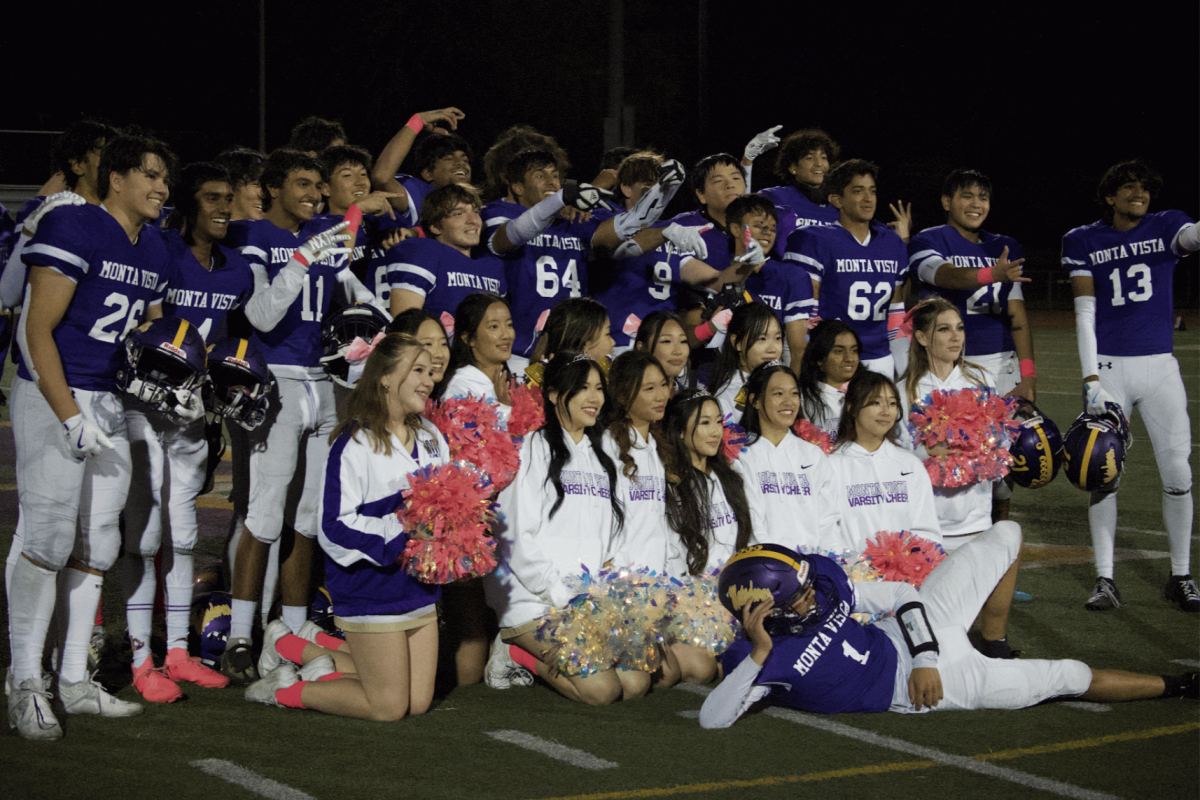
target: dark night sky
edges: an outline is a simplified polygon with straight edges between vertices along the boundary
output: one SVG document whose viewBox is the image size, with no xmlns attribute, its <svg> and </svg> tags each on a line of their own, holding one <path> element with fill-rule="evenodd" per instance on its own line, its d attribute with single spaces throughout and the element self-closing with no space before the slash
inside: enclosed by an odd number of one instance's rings
<svg viewBox="0 0 1200 800">
<path fill-rule="evenodd" d="M 1026 245 L 1034 270 L 1054 260 L 1062 232 L 1099 216 L 1091 198 L 1102 169 L 1124 157 L 1145 156 L 1165 174 L 1167 185 L 1155 208 L 1178 207 L 1195 216 L 1200 208 L 1197 9 L 1127 4 L 1124 18 L 1100 17 L 1098 4 L 1080 5 L 1069 24 L 1047 5 L 961 3 L 953 20 L 919 4 L 834 4 L 708 2 L 706 63 L 701 61 L 699 2 L 625 2 L 625 102 L 636 109 L 636 144 L 651 144 L 689 164 L 711 151 L 739 152 L 751 135 L 772 125 L 825 127 L 841 144 L 844 157 L 865 157 L 881 164 L 881 200 L 912 199 L 918 228 L 944 221 L 937 198 L 942 177 L 955 166 L 973 166 L 991 175 L 997 190 L 988 228 L 1014 235 Z M 598 0 L 460 3 L 398 1 L 355 4 L 271 1 L 267 9 L 267 146 L 279 146 L 297 119 L 311 113 L 342 120 L 352 141 L 376 153 L 412 112 L 454 104 L 468 114 L 459 130 L 481 154 L 500 130 L 523 121 L 557 137 L 572 156 L 574 178 L 591 178 L 603 147 L 602 126 L 608 103 L 608 3 Z M 96 13 L 68 18 L 57 3 L 52 24 L 35 10 L 8 17 L 0 41 L 19 91 L 0 113 L 0 128 L 58 130 L 84 113 L 152 127 L 186 160 L 205 159 L 230 143 L 257 145 L 258 4 L 193 5 L 162 18 L 159 4 L 123 3 L 120 17 Z M 40 183 L 45 177 L 47 137 L 0 135 L 0 183 Z M 755 185 L 764 187 L 767 169 L 759 167 Z M 50 64 L 32 74 L 27 69 L 40 59 Z"/>
</svg>

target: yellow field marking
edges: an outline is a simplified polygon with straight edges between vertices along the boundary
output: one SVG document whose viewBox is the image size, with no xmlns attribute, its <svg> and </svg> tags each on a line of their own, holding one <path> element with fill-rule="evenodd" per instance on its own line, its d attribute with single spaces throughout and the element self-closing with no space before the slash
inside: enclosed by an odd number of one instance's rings
<svg viewBox="0 0 1200 800">
<path fill-rule="evenodd" d="M 1168 726 L 1140 731 L 1132 731 L 1106 736 L 996 752 L 973 756 L 977 760 L 983 761 L 1014 758 L 1029 755 L 1042 754 L 1093 747 L 1122 742 L 1154 738 L 1188 732 L 1200 729 L 1200 721 L 1172 726 Z"/>
<path fill-rule="evenodd" d="M 918 770 L 932 767 L 949 766 L 935 761 L 922 760 L 892 763 L 797 775 L 767 777 L 755 779 L 692 784 L 675 786 L 545 798 L 540 800 L 623 800 L 627 798 L 661 797 L 679 794 L 811 782 L 839 778 Z M 981 754 L 971 757 L 979 761 L 1007 760 L 1020 757 L 1096 747 L 1123 742 L 1148 739 L 1191 732 L 1200 729 L 1200 722 L 1192 722 L 1179 725 L 1127 732 L 1105 736 Z"/>
<path fill-rule="evenodd" d="M 940 765 L 933 761 L 910 761 L 788 776 L 777 776 L 754 779 L 692 784 L 670 787 L 630 790 L 548 798 L 544 800 L 620 800 L 624 798 L 642 798 L 668 796 L 676 794 L 743 788 L 749 788 L 815 781 L 868 774 L 880 774 L 921 769 Z"/>
</svg>

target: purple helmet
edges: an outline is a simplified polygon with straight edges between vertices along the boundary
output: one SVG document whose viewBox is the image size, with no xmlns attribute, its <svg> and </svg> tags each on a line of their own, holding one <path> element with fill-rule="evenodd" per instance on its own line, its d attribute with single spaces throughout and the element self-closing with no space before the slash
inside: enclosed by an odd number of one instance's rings
<svg viewBox="0 0 1200 800">
<path fill-rule="evenodd" d="M 198 632 L 199 646 L 199 657 L 206 666 L 218 669 L 221 657 L 225 651 L 231 627 L 231 595 L 227 592 L 214 591 L 206 595 L 202 594 L 194 596 L 192 603 L 193 624 Z"/>
<path fill-rule="evenodd" d="M 1009 474 L 1018 485 L 1034 489 L 1042 488 L 1053 481 L 1064 461 L 1062 436 L 1053 421 L 1043 415 L 1031 401 L 1021 398 L 1014 418 L 1021 422 L 1021 428 L 1014 436 L 1010 451 L 1013 461 Z"/>
<path fill-rule="evenodd" d="M 274 382 L 264 357 L 247 339 L 228 338 L 215 343 L 208 351 L 208 373 L 211 380 L 206 384 L 205 403 L 207 408 L 247 430 L 254 430 L 264 421 L 269 404 L 268 395 Z"/>
<path fill-rule="evenodd" d="M 376 335 L 385 331 L 391 320 L 381 311 L 369 304 L 356 304 L 332 311 L 322 320 L 322 345 L 324 354 L 320 361 L 326 373 L 338 384 L 351 389 L 357 380 L 357 375 L 351 376 L 351 366 L 345 358 L 346 351 L 357 337 L 370 344 Z"/>
<path fill-rule="evenodd" d="M 117 383 L 122 390 L 158 411 L 171 411 L 178 404 L 173 392 L 178 389 L 194 391 L 202 386 L 206 377 L 206 352 L 204 339 L 196 328 L 184 319 L 172 317 L 164 317 L 142 324 L 125 338 L 126 362 L 117 370 Z"/>
<path fill-rule="evenodd" d="M 1091 492 L 1108 492 L 1116 490 L 1127 453 L 1132 443 L 1128 423 L 1119 405 L 1107 402 L 1105 414 L 1099 416 L 1086 413 L 1080 415 L 1068 430 L 1064 441 L 1065 471 L 1070 482 L 1080 489 Z"/>
<path fill-rule="evenodd" d="M 724 607 L 740 621 L 747 610 L 770 597 L 774 602 L 774 607 L 764 622 L 764 629 L 774 637 L 800 633 L 820 625 L 836 608 L 839 601 L 837 586 L 825 576 L 814 558 L 776 544 L 760 544 L 741 550 L 729 559 L 721 571 L 718 584 L 718 596 Z M 816 590 L 814 607 L 802 617 L 792 607 L 815 584 Z"/>
</svg>

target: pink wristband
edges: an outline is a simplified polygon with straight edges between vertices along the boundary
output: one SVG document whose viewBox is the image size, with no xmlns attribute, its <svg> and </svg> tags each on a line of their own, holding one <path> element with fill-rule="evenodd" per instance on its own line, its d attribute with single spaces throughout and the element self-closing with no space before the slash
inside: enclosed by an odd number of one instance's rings
<svg viewBox="0 0 1200 800">
<path fill-rule="evenodd" d="M 1037 375 L 1033 359 L 1022 359 L 1020 362 L 1020 372 L 1022 378 L 1037 377 Z"/>
<path fill-rule="evenodd" d="M 417 226 L 413 228 L 419 238 L 426 238 L 426 234 L 421 226 Z"/>
<path fill-rule="evenodd" d="M 988 267 L 980 269 L 977 274 L 977 278 L 980 284 L 983 285 L 989 284 L 993 282 L 993 267 Z"/>
<path fill-rule="evenodd" d="M 293 255 L 293 259 L 305 267 L 309 266 L 309 262 L 299 250 L 296 250 Z"/>
<path fill-rule="evenodd" d="M 709 324 L 705 322 L 695 328 L 695 334 L 699 342 L 703 342 L 709 340 L 714 334 Z"/>
<path fill-rule="evenodd" d="M 424 128 L 424 123 L 419 114 L 415 114 L 407 121 L 406 126 L 418 134 L 422 132 Z"/>
</svg>

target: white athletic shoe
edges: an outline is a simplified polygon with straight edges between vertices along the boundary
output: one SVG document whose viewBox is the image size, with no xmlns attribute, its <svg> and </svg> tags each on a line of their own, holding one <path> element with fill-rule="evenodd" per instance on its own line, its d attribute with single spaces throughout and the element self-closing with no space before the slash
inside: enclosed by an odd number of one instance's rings
<svg viewBox="0 0 1200 800">
<path fill-rule="evenodd" d="M 51 693 L 39 686 L 35 679 L 29 679 L 17 686 L 12 687 L 8 700 L 8 714 L 10 727 L 17 729 L 20 735 L 25 739 L 52 740 L 62 738 L 63 731 L 51 707 Z"/>
<path fill-rule="evenodd" d="M 315 644 L 317 641 L 317 634 L 324 632 L 322 628 L 315 622 L 311 620 L 307 620 L 300 628 L 296 635 L 299 637 Z"/>
<path fill-rule="evenodd" d="M 264 677 L 248 686 L 244 695 L 246 700 L 271 705 L 280 706 L 275 697 L 277 691 L 292 686 L 301 678 L 294 664 L 287 661 L 282 661 Z"/>
<path fill-rule="evenodd" d="M 75 684 L 59 681 L 59 696 L 67 714 L 91 714 L 113 718 L 137 716 L 142 713 L 143 707 L 139 704 L 121 700 L 108 693 L 95 679 L 93 674 Z"/>
<path fill-rule="evenodd" d="M 500 634 L 496 635 L 485 671 L 485 684 L 494 689 L 507 689 L 515 686 L 522 687 L 532 686 L 534 682 L 534 676 L 526 669 L 515 663 L 512 659 L 509 652 L 509 646 L 502 641 Z"/>
<path fill-rule="evenodd" d="M 276 650 L 275 646 L 278 641 L 292 632 L 289 626 L 280 619 L 276 619 L 270 623 L 264 631 L 262 647 L 258 664 L 258 674 L 264 677 L 281 663 L 285 661 Z"/>
<path fill-rule="evenodd" d="M 323 654 L 304 665 L 299 671 L 299 679 L 303 681 L 314 681 L 337 671 L 332 656 L 327 654 Z"/>
</svg>

